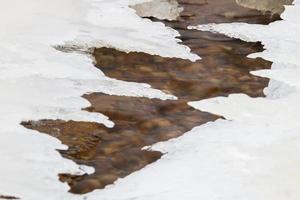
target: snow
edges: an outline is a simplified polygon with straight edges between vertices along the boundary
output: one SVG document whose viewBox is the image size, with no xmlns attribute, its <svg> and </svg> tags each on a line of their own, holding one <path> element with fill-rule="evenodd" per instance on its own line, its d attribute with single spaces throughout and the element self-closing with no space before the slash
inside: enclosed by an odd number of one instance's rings
<svg viewBox="0 0 300 200">
<path fill-rule="evenodd" d="M 300 20 L 300 1 L 296 0 L 294 6 L 289 6 L 283 16 L 284 20 L 267 26 L 242 24 L 199 25 L 197 29 L 216 31 L 249 41 L 262 41 L 266 48 L 265 52 L 253 54 L 249 57 L 259 56 L 274 61 L 271 70 L 256 71 L 251 73 L 271 78 L 270 86 L 265 90 L 267 98 L 251 98 L 243 94 L 233 94 L 228 97 L 220 97 L 189 103 L 196 108 L 225 116 L 228 120 L 220 120 L 198 127 L 187 133 L 183 137 L 155 145 L 153 149 L 166 152 L 162 159 L 140 171 L 133 174 L 98 194 L 102 199 L 107 200 L 127 199 L 150 200 L 180 199 L 197 200 L 202 199 L 219 200 L 298 200 L 300 196 L 299 184 L 300 180 L 300 139 L 299 108 L 300 96 L 298 80 L 300 63 L 297 58 L 299 49 L 299 39 L 300 31 L 298 27 Z"/>
<path fill-rule="evenodd" d="M 248 41 L 262 41 L 266 48 L 264 52 L 251 55 L 249 57 L 262 57 L 274 62 L 272 69 L 252 72 L 257 75 L 271 78 L 270 86 L 265 90 L 268 98 L 251 98 L 243 94 L 238 94 L 189 103 L 196 108 L 225 116 L 229 120 L 220 120 L 195 128 L 184 136 L 167 142 L 156 144 L 153 149 L 168 152 L 160 160 L 102 190 L 98 190 L 86 195 L 80 196 L 67 193 L 68 187 L 57 180 L 57 174 L 64 172 L 82 173 L 83 170 L 91 173 L 92 169 L 77 165 L 71 161 L 62 158 L 55 150 L 66 148 L 57 139 L 23 128 L 19 124 L 22 120 L 48 118 L 71 119 L 100 122 L 110 127 L 114 124 L 104 116 L 80 111 L 89 103 L 79 97 L 84 93 L 97 91 L 115 95 L 145 96 L 151 98 L 173 98 L 144 84 L 128 83 L 107 78 L 93 66 L 90 58 L 83 54 L 57 52 L 52 46 L 65 45 L 85 49 L 92 46 L 110 46 L 127 51 L 140 51 L 167 56 L 196 59 L 195 55 L 189 53 L 189 49 L 177 44 L 175 37 L 178 33 L 159 23 L 155 23 L 139 18 L 128 6 L 138 1 L 116 0 L 105 1 L 97 0 L 63 0 L 41 1 L 2 0 L 0 10 L 0 85 L 1 91 L 0 108 L 2 112 L 0 131 L 0 154 L 1 158 L 0 173 L 0 194 L 17 196 L 25 200 L 38 200 L 42 198 L 46 200 L 68 199 L 109 200 L 180 200 L 184 199 L 191 200 L 299 200 L 300 196 L 300 145 L 299 102 L 300 98 L 299 83 L 300 63 L 299 59 L 300 33 L 300 0 L 295 0 L 295 6 L 288 6 L 283 15 L 283 20 L 267 26 L 244 24 L 214 24 L 191 27 L 202 30 L 219 32 Z"/>
<path fill-rule="evenodd" d="M 0 5 L 0 86 L 1 93 L 0 104 L 1 115 L 0 120 L 0 155 L 1 159 L 0 172 L 0 194 L 19 197 L 26 200 L 49 199 L 69 199 L 77 197 L 67 193 L 68 186 L 58 181 L 58 173 L 71 173 L 82 174 L 85 170 L 90 173 L 94 170 L 85 166 L 79 166 L 71 161 L 62 158 L 56 150 L 66 148 L 59 140 L 24 128 L 19 124 L 24 120 L 56 119 L 100 122 L 111 128 L 114 124 L 106 116 L 96 113 L 89 113 L 80 109 L 90 106 L 89 102 L 80 97 L 84 94 L 92 92 L 102 92 L 108 94 L 135 96 L 142 96 L 151 98 L 172 99 L 177 97 L 168 95 L 145 84 L 131 83 L 108 78 L 92 64 L 93 60 L 83 53 L 68 53 L 57 51 L 54 47 L 64 45 L 86 50 L 90 47 L 98 47 L 107 46 L 114 47 L 127 51 L 141 51 L 153 54 L 161 54 L 162 56 L 179 57 L 194 60 L 200 58 L 190 53 L 188 48 L 179 44 L 176 37 L 178 33 L 160 23 L 153 23 L 149 20 L 142 19 L 136 15 L 134 10 L 129 8 L 129 5 L 142 2 L 141 0 L 137 1 L 115 0 L 108 1 L 100 0 L 38 0 L 1 0 Z"/>
<path fill-rule="evenodd" d="M 243 94 L 233 94 L 228 97 L 220 97 L 189 103 L 193 107 L 202 110 L 225 116 L 227 120 L 220 120 L 197 127 L 182 137 L 166 142 L 157 144 L 151 148 L 167 153 L 157 162 L 136 173 L 118 182 L 100 193 L 101 199 L 108 200 L 126 199 L 151 200 L 180 199 L 197 200 L 202 199 L 217 200 L 298 200 L 300 196 L 299 186 L 300 182 L 300 143 L 299 104 L 300 100 L 299 75 L 300 62 L 297 58 L 299 54 L 299 40 L 300 30 L 298 26 L 300 21 L 300 1 L 296 0 L 294 6 L 289 6 L 283 16 L 284 20 L 266 26 L 235 23 L 231 24 L 219 24 L 201 25 L 193 27 L 201 30 L 218 32 L 248 41 L 262 41 L 266 48 L 264 52 L 250 55 L 250 57 L 262 57 L 274 62 L 272 69 L 252 72 L 254 74 L 271 78 L 270 84 L 266 90 L 267 98 L 251 98 Z"/>
</svg>

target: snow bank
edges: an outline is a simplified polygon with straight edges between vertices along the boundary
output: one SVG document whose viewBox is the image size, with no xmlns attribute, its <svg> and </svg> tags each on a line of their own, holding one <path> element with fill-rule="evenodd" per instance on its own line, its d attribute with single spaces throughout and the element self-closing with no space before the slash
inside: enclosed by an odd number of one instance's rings
<svg viewBox="0 0 300 200">
<path fill-rule="evenodd" d="M 86 171 L 90 172 L 94 170 L 82 166 L 78 166 L 73 162 L 63 159 L 55 149 L 66 149 L 57 139 L 23 128 L 19 123 L 24 120 L 53 119 L 58 119 L 100 122 L 111 128 L 114 124 L 107 117 L 100 114 L 85 112 L 80 109 L 90 106 L 88 102 L 80 96 L 86 93 L 93 92 L 101 92 L 109 94 L 133 96 L 143 96 L 151 98 L 171 99 L 176 97 L 168 95 L 145 84 L 131 83 L 116 80 L 105 77 L 103 73 L 93 66 L 92 61 L 87 55 L 76 53 L 66 53 L 58 51 L 53 47 L 68 45 L 74 47 L 86 49 L 97 46 L 107 46 L 116 47 L 125 51 L 142 51 L 152 54 L 159 54 L 164 56 L 188 58 L 192 60 L 199 58 L 190 53 L 188 47 L 177 44 L 178 40 L 174 38 L 179 34 L 161 23 L 153 23 L 149 20 L 142 19 L 136 15 L 134 10 L 127 6 L 142 1 L 116 0 L 105 1 L 101 0 L 26 0 L 1 0 L 0 5 L 0 89 L 1 93 L 0 104 L 0 155 L 1 159 L 0 172 L 0 195 L 9 195 L 19 197 L 26 200 L 37 200 L 42 198 L 46 200 L 82 198 L 67 193 L 68 186 L 58 181 L 58 174 L 63 172 L 80 174 Z"/>
<path fill-rule="evenodd" d="M 157 144 L 153 148 L 167 153 L 162 159 L 140 171 L 120 180 L 113 186 L 94 194 L 90 199 L 95 200 L 99 197 L 104 200 L 164 200 L 168 199 L 177 200 L 201 200 L 298 200 L 300 196 L 299 186 L 300 182 L 300 119 L 299 114 L 300 110 L 299 73 L 300 63 L 299 59 L 300 33 L 299 25 L 300 21 L 300 0 L 296 0 L 294 6 L 288 6 L 283 16 L 284 20 L 266 26 L 232 23 L 234 24 L 202 25 L 196 27 L 201 30 L 220 32 L 230 36 L 248 41 L 262 41 L 266 48 L 264 52 L 250 55 L 250 57 L 261 57 L 274 61 L 272 69 L 254 72 L 254 74 L 272 78 L 270 85 L 266 90 L 267 98 L 251 98 L 243 94 L 232 94 L 228 98 L 222 97 L 189 103 L 196 108 L 225 116 L 229 120 L 220 120 L 195 128 L 180 138 Z"/>
<path fill-rule="evenodd" d="M 166 146 L 160 145 L 156 148 L 168 151 L 175 151 L 171 148 L 176 148 L 175 154 L 165 156 L 165 165 L 170 162 L 169 166 L 171 171 L 171 164 L 177 166 L 173 172 L 178 180 L 184 188 L 180 189 L 176 184 L 169 189 L 175 191 L 174 199 L 218 199 L 227 200 L 231 199 L 282 200 L 295 200 L 300 198 L 299 182 L 300 154 L 299 148 L 300 144 L 299 106 L 300 98 L 299 85 L 300 70 L 299 51 L 300 41 L 299 37 L 300 31 L 299 25 L 300 21 L 300 1 L 297 0 L 294 6 L 288 6 L 283 16 L 284 21 L 279 21 L 267 26 L 263 25 L 253 25 L 241 23 L 200 25 L 194 28 L 204 31 L 212 31 L 222 33 L 235 38 L 239 38 L 246 41 L 262 41 L 266 48 L 264 52 L 250 55 L 249 57 L 262 57 L 274 62 L 272 70 L 264 70 L 253 72 L 253 74 L 271 78 L 273 83 L 267 89 L 267 98 L 251 98 L 242 94 L 231 95 L 227 98 L 221 97 L 189 103 L 190 105 L 201 110 L 225 116 L 229 121 L 221 120 L 196 129 L 182 138 L 171 142 Z M 187 167 L 181 166 L 184 172 L 176 168 L 181 165 L 177 160 L 191 156 L 186 161 Z M 159 185 L 163 183 L 164 177 L 171 175 L 165 171 L 160 178 Z M 173 194 L 160 192 L 166 195 L 165 199 L 172 198 Z M 184 147 L 189 148 L 186 152 Z M 151 199 L 161 199 L 157 197 Z"/>
<path fill-rule="evenodd" d="M 112 94 L 166 98 L 172 98 L 146 85 L 118 81 L 107 78 L 93 66 L 90 59 L 81 54 L 70 54 L 57 51 L 50 46 L 57 45 L 67 45 L 80 48 L 86 48 L 96 45 L 110 46 L 129 51 L 144 51 L 148 53 L 196 59 L 187 48 L 177 44 L 174 38 L 178 33 L 160 24 L 138 18 L 128 5 L 134 1 L 120 0 L 103 1 L 99 0 L 64 0 L 41 1 L 2 0 L 0 10 L 0 85 L 1 91 L 0 108 L 2 112 L 0 131 L 0 154 L 1 158 L 0 173 L 0 194 L 17 196 L 25 200 L 89 199 L 120 200 L 183 200 L 216 199 L 229 200 L 298 200 L 300 196 L 299 184 L 300 152 L 299 102 L 300 98 L 298 74 L 300 65 L 298 60 L 300 41 L 299 42 L 300 0 L 295 1 L 295 6 L 287 9 L 283 17 L 285 21 L 275 22 L 268 26 L 241 24 L 230 24 L 199 26 L 198 29 L 218 31 L 228 35 L 250 41 L 263 41 L 267 50 L 251 57 L 260 56 L 275 62 L 272 70 L 253 72 L 258 75 L 273 78 L 273 84 L 268 89 L 268 98 L 251 98 L 241 94 L 232 95 L 228 98 L 219 98 L 189 103 L 194 107 L 225 116 L 232 121 L 221 120 L 195 128 L 183 137 L 163 143 L 157 144 L 154 148 L 168 153 L 159 161 L 121 180 L 104 190 L 99 190 L 87 195 L 78 196 L 67 193 L 68 187 L 57 180 L 57 174 L 64 172 L 80 173 L 91 170 L 64 159 L 53 149 L 66 149 L 57 139 L 25 129 L 19 125 L 20 121 L 29 119 L 52 118 L 71 119 L 102 122 L 107 126 L 114 125 L 105 116 L 83 112 L 80 108 L 88 106 L 88 102 L 79 97 L 84 93 L 98 91 Z"/>
<path fill-rule="evenodd" d="M 220 32 L 230 36 L 248 41 L 262 41 L 266 48 L 264 52 L 250 55 L 250 57 L 261 57 L 274 61 L 272 70 L 257 71 L 252 73 L 273 79 L 266 90 L 267 98 L 251 98 L 243 94 L 237 94 L 231 95 L 227 98 L 221 97 L 195 102 L 190 102 L 190 105 L 201 110 L 219 114 L 224 116 L 229 120 L 220 120 L 195 128 L 180 138 L 157 144 L 152 148 L 169 153 L 157 162 L 117 182 L 117 184 L 98 193 L 102 200 L 127 200 L 131 199 L 144 200 L 164 200 L 168 199 L 177 200 L 201 200 L 300 200 L 299 186 L 300 182 L 300 119 L 299 114 L 300 90 L 300 63 L 299 59 L 300 43 L 300 0 L 295 0 L 295 6 L 288 6 L 283 16 L 284 20 L 273 23 L 267 26 L 233 23 L 234 24 L 202 25 L 195 27 L 201 30 Z M 90 199 L 97 199 L 96 195 Z"/>
</svg>

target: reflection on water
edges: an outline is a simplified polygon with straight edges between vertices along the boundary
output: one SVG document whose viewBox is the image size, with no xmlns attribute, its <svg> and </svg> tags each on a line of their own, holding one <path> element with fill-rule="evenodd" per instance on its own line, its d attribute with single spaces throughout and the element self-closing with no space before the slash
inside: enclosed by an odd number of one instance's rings
<svg viewBox="0 0 300 200">
<path fill-rule="evenodd" d="M 71 192 L 81 194 L 86 193 L 113 183 L 117 178 L 126 176 L 157 160 L 163 155 L 159 152 L 143 150 L 141 149 L 146 146 L 180 136 L 194 127 L 219 118 L 218 116 L 196 110 L 187 105 L 188 101 L 198 100 L 222 95 L 226 96 L 232 93 L 244 93 L 255 97 L 263 95 L 263 88 L 267 86 L 268 80 L 251 75 L 248 71 L 270 68 L 271 63 L 262 59 L 250 59 L 246 57 L 248 54 L 264 50 L 260 43 L 248 43 L 221 35 L 193 30 L 186 30 L 187 25 L 197 25 L 202 23 L 239 21 L 244 22 L 266 24 L 279 18 L 278 16 L 265 14 L 238 6 L 234 0 L 211 0 L 207 1 L 195 0 L 180 0 L 180 4 L 186 9 L 181 13 L 181 17 L 175 22 L 163 22 L 181 32 L 183 43 L 191 48 L 193 52 L 199 54 L 203 59 L 196 62 L 174 58 L 165 58 L 158 56 L 153 56 L 143 53 L 126 53 L 107 48 L 96 49 L 93 54 L 96 60 L 96 66 L 104 72 L 107 76 L 121 80 L 148 83 L 153 87 L 167 92 L 176 95 L 179 100 L 164 100 L 129 97 L 112 96 L 96 93 L 83 96 L 92 103 L 92 107 L 86 109 L 91 112 L 99 112 L 105 114 L 117 125 L 113 128 L 107 128 L 100 124 L 83 122 L 43 120 L 36 122 L 31 121 L 22 123 L 25 127 L 43 132 L 58 138 L 65 144 L 69 146 L 70 150 L 60 151 L 63 156 L 71 159 L 80 164 L 85 164 L 96 168 L 95 174 L 82 176 L 74 176 L 66 174 L 60 174 L 60 180 L 68 183 L 71 187 Z"/>
</svg>

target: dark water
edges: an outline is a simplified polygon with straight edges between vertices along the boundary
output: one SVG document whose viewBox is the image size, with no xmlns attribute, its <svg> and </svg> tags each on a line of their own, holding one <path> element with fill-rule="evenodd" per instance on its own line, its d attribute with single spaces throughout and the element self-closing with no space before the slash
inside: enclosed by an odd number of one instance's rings
<svg viewBox="0 0 300 200">
<path fill-rule="evenodd" d="M 6 196 L 0 195 L 0 199 L 11 200 L 13 200 L 20 199 L 12 196 Z"/>
<path fill-rule="evenodd" d="M 129 53 L 129 54 L 112 49 L 103 48 L 95 50 L 94 55 L 97 62 L 97 66 L 108 76 L 121 80 L 144 83 L 148 83 L 153 87 L 162 90 L 167 93 L 177 96 L 179 99 L 189 101 L 219 96 L 225 96 L 232 93 L 238 93 L 242 92 L 252 96 L 263 96 L 262 86 L 267 86 L 268 80 L 263 78 L 257 77 L 250 74 L 249 71 L 270 68 L 271 63 L 260 59 L 250 59 L 245 57 L 249 54 L 262 50 L 260 43 L 244 43 L 238 40 L 226 41 L 223 40 L 211 45 L 206 42 L 200 42 L 197 46 L 195 45 L 194 50 L 202 56 L 202 60 L 195 62 L 187 60 L 172 58 L 163 58 L 159 56 L 153 56 L 142 53 Z"/>
<path fill-rule="evenodd" d="M 267 24 L 275 20 L 279 20 L 279 16 L 266 14 L 238 6 L 234 0 L 209 0 L 205 1 L 197 0 L 181 0 L 180 3 L 185 10 L 177 21 L 163 23 L 181 32 L 183 43 L 191 48 L 194 53 L 201 55 L 202 60 L 194 62 L 182 59 L 154 56 L 143 53 L 126 53 L 113 49 L 106 48 L 96 49 L 93 54 L 96 60 L 96 66 L 104 72 L 107 76 L 121 80 L 148 83 L 153 87 L 177 96 L 179 100 L 164 100 L 142 98 L 113 96 L 97 93 L 83 96 L 91 102 L 92 106 L 86 109 L 91 112 L 99 112 L 105 114 L 117 125 L 113 128 L 107 128 L 100 124 L 85 122 L 43 120 L 36 122 L 31 121 L 22 123 L 25 127 L 49 134 L 57 138 L 70 147 L 68 151 L 60 151 L 64 157 L 71 159 L 80 164 L 84 164 L 95 167 L 96 173 L 92 175 L 76 176 L 65 174 L 60 174 L 60 180 L 69 183 L 72 193 L 82 194 L 102 188 L 118 179 L 144 167 L 160 158 L 162 153 L 154 151 L 140 150 L 145 146 L 178 137 L 197 126 L 217 119 L 221 117 L 196 110 L 187 105 L 187 101 L 199 100 L 219 96 L 226 96 L 232 93 L 244 93 L 254 97 L 263 96 L 263 88 L 267 86 L 269 80 L 251 75 L 249 71 L 270 68 L 271 63 L 262 59 L 248 59 L 246 55 L 264 50 L 260 43 L 247 43 L 240 40 L 233 39 L 217 34 L 185 29 L 189 25 L 197 25 L 202 23 L 241 22 Z"/>
<path fill-rule="evenodd" d="M 78 177 L 66 175 L 60 175 L 61 180 L 66 181 L 72 186 L 71 192 L 78 193 L 85 193 L 97 188 L 103 188 L 105 185 L 113 183 L 119 177 L 124 177 L 135 171 L 140 169 L 160 158 L 162 154 L 160 152 L 141 150 L 144 146 L 151 145 L 159 141 L 165 141 L 172 138 L 175 138 L 190 130 L 194 127 L 216 119 L 219 117 L 210 114 L 198 111 L 188 106 L 185 101 L 165 101 L 156 99 L 152 100 L 145 98 L 110 96 L 102 94 L 92 94 L 84 97 L 90 100 L 93 106 L 87 109 L 92 112 L 99 112 L 108 116 L 111 120 L 115 122 L 115 127 L 110 129 L 100 124 L 92 123 L 85 123 L 44 120 L 37 122 L 22 123 L 27 127 L 46 133 L 56 137 L 71 148 L 66 151 L 61 151 L 62 155 L 79 163 L 95 167 L 96 173 L 89 176 Z"/>
</svg>

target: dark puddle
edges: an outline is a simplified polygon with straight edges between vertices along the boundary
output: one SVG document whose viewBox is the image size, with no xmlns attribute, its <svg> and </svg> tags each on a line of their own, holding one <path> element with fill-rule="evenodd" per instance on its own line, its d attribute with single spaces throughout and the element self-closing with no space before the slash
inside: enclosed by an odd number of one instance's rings
<svg viewBox="0 0 300 200">
<path fill-rule="evenodd" d="M 254 97 L 263 96 L 263 88 L 267 86 L 269 80 L 250 75 L 248 71 L 270 68 L 271 63 L 262 59 L 250 59 L 245 57 L 251 53 L 262 51 L 264 47 L 259 43 L 248 43 L 226 37 L 222 35 L 192 30 L 186 30 L 186 26 L 214 22 L 244 22 L 266 24 L 279 19 L 280 16 L 265 14 L 238 6 L 234 0 L 186 1 L 180 0 L 181 4 L 185 10 L 176 22 L 163 22 L 181 32 L 183 43 L 191 48 L 194 53 L 201 55 L 202 60 L 195 62 L 174 58 L 163 58 L 159 56 L 153 56 L 143 53 L 126 53 L 107 48 L 95 49 L 94 54 L 96 61 L 96 66 L 104 72 L 107 76 L 121 80 L 148 83 L 153 87 L 177 96 L 179 100 L 164 100 L 129 97 L 111 96 L 103 94 L 92 94 L 83 96 L 93 104 L 88 110 L 92 112 L 99 112 L 105 114 L 117 125 L 113 128 L 109 129 L 100 124 L 83 122 L 43 120 L 36 122 L 31 121 L 22 123 L 25 127 L 49 134 L 57 138 L 70 147 L 68 151 L 60 151 L 63 156 L 73 160 L 78 163 L 95 167 L 95 174 L 82 176 L 74 176 L 66 174 L 60 174 L 60 180 L 68 183 L 71 187 L 71 192 L 81 194 L 86 193 L 113 183 L 116 180 L 144 167 L 162 157 L 161 152 L 141 150 L 145 146 L 180 136 L 194 127 L 219 118 L 218 116 L 196 110 L 187 105 L 188 101 L 198 100 L 218 96 L 226 96 L 232 93 L 244 93 Z"/>
</svg>

